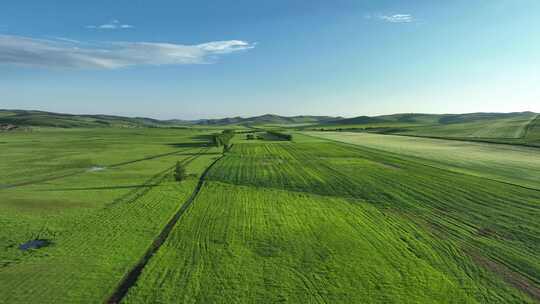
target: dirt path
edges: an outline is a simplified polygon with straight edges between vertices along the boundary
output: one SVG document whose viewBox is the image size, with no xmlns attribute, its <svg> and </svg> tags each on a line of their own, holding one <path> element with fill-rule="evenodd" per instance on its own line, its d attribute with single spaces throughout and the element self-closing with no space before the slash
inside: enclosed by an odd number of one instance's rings
<svg viewBox="0 0 540 304">
<path fill-rule="evenodd" d="M 113 294 L 107 299 L 106 303 L 111 304 L 120 303 L 126 295 L 131 287 L 136 283 L 142 271 L 154 254 L 159 250 L 180 218 L 193 202 L 200 191 L 203 187 L 206 175 L 213 166 L 216 163 L 224 156 L 222 155 L 210 164 L 201 175 L 197 184 L 191 195 L 184 203 L 167 224 L 153 242 L 144 255 L 139 261 L 124 277 L 120 282 Z"/>
</svg>

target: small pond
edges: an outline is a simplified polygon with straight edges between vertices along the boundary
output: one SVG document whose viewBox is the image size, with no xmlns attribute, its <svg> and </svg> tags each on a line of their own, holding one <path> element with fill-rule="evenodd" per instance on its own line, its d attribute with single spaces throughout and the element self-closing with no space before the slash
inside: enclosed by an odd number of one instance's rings
<svg viewBox="0 0 540 304">
<path fill-rule="evenodd" d="M 44 239 L 35 239 L 37 240 L 32 240 L 24 243 L 19 246 L 19 249 L 25 251 L 31 249 L 38 249 L 49 245 L 52 243 L 48 240 Z"/>
</svg>

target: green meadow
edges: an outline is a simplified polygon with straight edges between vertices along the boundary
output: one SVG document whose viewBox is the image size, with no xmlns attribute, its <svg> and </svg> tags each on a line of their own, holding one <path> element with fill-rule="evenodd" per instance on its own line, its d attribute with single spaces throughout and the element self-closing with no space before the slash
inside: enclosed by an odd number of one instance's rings
<svg viewBox="0 0 540 304">
<path fill-rule="evenodd" d="M 199 126 L 191 128 L 86 128 L 62 129 L 45 127 L 0 133 L 0 303 L 393 303 L 534 303 L 540 300 L 540 156 L 536 147 L 354 132 L 268 132 L 243 125 L 227 148 L 215 146 L 215 138 L 224 128 Z M 31 240 L 47 240 L 45 247 L 22 250 L 20 246 Z M 179 182 L 174 177 L 174 167 L 184 166 L 188 177 Z M 537 125 L 529 123 L 522 136 L 536 137 Z"/>
<path fill-rule="evenodd" d="M 2 134 L 2 160 L 2 172 L 0 192 L 0 282 L 0 303 L 88 303 L 103 302 L 113 291 L 122 277 L 141 257 L 166 223 L 192 193 L 199 175 L 218 154 L 216 149 L 207 146 L 208 131 L 196 131 L 145 129 L 43 129 L 38 131 Z M 172 168 L 177 161 L 184 163 L 190 176 L 181 184 L 172 179 Z M 51 244 L 46 247 L 24 251 L 19 249 L 20 244 L 37 239 L 49 240 Z"/>
<path fill-rule="evenodd" d="M 540 189 L 540 152 L 538 148 L 515 145 L 497 144 L 425 138 L 391 135 L 383 135 L 370 133 L 348 132 L 307 132 L 303 134 L 383 151 L 404 155 L 416 159 L 422 163 L 457 172 L 465 173 L 532 188 Z"/>
<path fill-rule="evenodd" d="M 540 203 L 540 191 L 425 165 L 416 159 L 393 153 L 299 136 L 295 142 L 238 143 L 210 171 L 202 192 L 161 249 L 152 260 L 133 289 L 128 294 L 126 303 L 165 303 L 177 301 L 188 303 L 404 303 L 532 303 L 537 292 L 540 264 L 538 258 L 540 225 L 537 220 Z"/>
<path fill-rule="evenodd" d="M 402 135 L 433 138 L 510 144 L 532 146 L 540 146 L 540 117 L 537 113 L 529 112 L 517 112 L 513 113 L 478 113 L 456 114 L 419 114 L 415 113 L 386 115 L 373 117 L 363 116 L 306 126 L 297 129 L 308 131 L 344 131 Z"/>
</svg>

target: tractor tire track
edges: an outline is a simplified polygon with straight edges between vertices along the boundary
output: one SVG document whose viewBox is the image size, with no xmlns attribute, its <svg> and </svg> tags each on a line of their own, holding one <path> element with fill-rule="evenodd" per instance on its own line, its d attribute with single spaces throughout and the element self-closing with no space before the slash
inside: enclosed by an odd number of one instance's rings
<svg viewBox="0 0 540 304">
<path fill-rule="evenodd" d="M 130 203 L 135 201 L 144 195 L 151 190 L 153 186 L 161 184 L 162 181 L 169 176 L 168 173 L 177 165 L 175 164 L 156 174 L 146 181 L 144 183 L 142 187 L 132 190 L 127 193 L 116 199 L 111 203 L 106 206 L 108 207 L 120 203 Z M 202 150 L 198 153 L 185 159 L 179 162 L 182 165 L 187 165 L 193 161 L 208 149 Z"/>
<path fill-rule="evenodd" d="M 120 303 L 127 294 L 130 288 L 135 285 L 145 266 L 147 265 L 151 258 L 159 249 L 163 244 L 178 221 L 190 206 L 198 195 L 204 184 L 206 176 L 210 170 L 224 155 L 222 155 L 213 161 L 202 173 L 196 186 L 189 198 L 184 202 L 180 208 L 169 221 L 157 237 L 152 243 L 146 252 L 136 265 L 124 276 L 115 290 L 105 303 L 112 304 Z"/>
</svg>

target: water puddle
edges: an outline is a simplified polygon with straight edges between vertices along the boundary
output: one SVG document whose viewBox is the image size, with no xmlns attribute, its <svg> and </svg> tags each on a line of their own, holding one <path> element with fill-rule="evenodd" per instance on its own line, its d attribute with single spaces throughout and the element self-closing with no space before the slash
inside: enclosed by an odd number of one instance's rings
<svg viewBox="0 0 540 304">
<path fill-rule="evenodd" d="M 31 249 L 37 249 L 50 245 L 51 243 L 49 240 L 45 239 L 35 239 L 37 240 L 32 240 L 22 244 L 19 247 L 19 249 L 25 251 Z"/>
<path fill-rule="evenodd" d="M 107 168 L 100 166 L 94 166 L 90 168 L 87 170 L 90 172 L 95 172 L 104 170 Z"/>
</svg>

